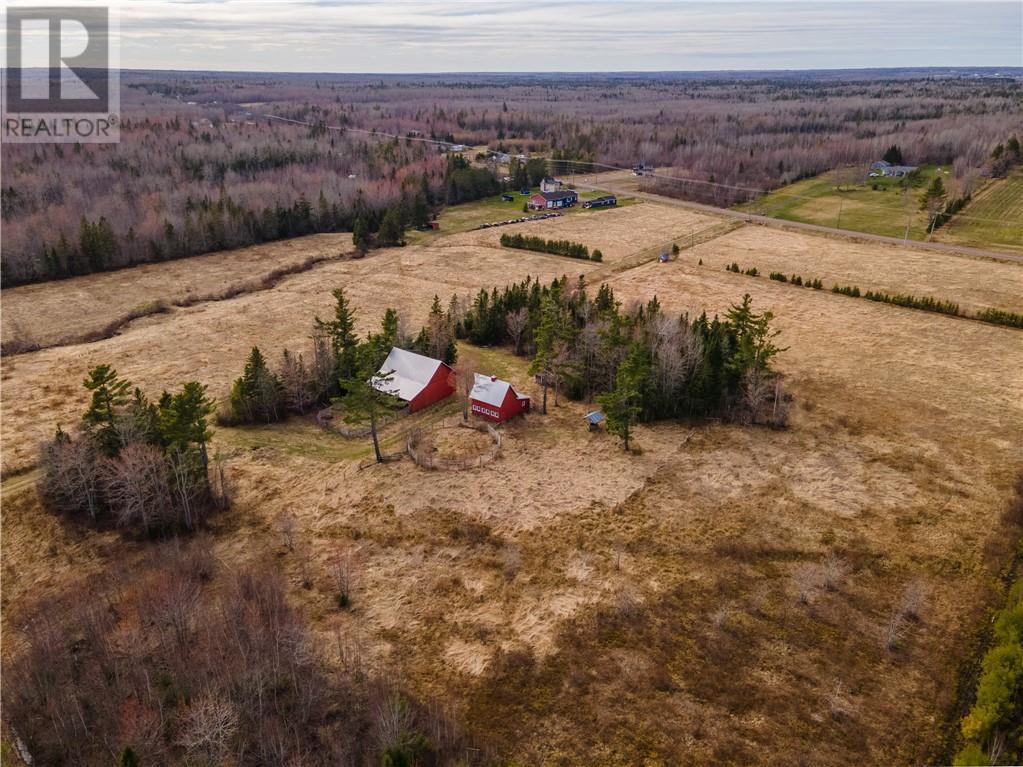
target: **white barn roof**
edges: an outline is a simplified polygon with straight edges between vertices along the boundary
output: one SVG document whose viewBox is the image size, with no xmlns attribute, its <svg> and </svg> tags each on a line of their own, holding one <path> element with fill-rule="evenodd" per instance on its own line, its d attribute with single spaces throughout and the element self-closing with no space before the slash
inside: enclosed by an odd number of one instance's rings
<svg viewBox="0 0 1023 767">
<path fill-rule="evenodd" d="M 371 382 L 372 386 L 379 391 L 395 396 L 404 401 L 411 401 L 429 384 L 436 372 L 444 363 L 438 360 L 396 347 L 394 346 L 378 372 L 379 377 L 391 373 L 390 380 L 374 377 Z"/>
<path fill-rule="evenodd" d="M 493 377 L 476 373 L 474 386 L 470 393 L 470 398 L 495 407 L 501 407 L 510 388 L 519 400 L 528 399 L 528 397 L 516 393 L 510 383 Z"/>
</svg>

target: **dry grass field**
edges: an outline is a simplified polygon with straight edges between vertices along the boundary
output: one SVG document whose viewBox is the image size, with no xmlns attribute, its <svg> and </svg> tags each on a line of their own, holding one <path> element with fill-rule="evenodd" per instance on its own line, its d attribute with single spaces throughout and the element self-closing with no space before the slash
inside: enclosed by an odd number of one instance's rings
<svg viewBox="0 0 1023 767">
<path fill-rule="evenodd" d="M 591 251 L 597 249 L 602 251 L 604 263 L 613 264 L 640 250 L 661 246 L 695 235 L 720 223 L 720 218 L 695 212 L 676 206 L 644 203 L 624 208 L 582 211 L 562 218 L 497 227 L 453 236 L 439 241 L 438 245 L 460 246 L 464 241 L 479 245 L 498 246 L 501 235 L 518 233 L 587 244 Z"/>
<path fill-rule="evenodd" d="M 193 303 L 202 298 L 220 295 L 233 290 L 254 288 L 277 271 L 295 268 L 310 260 L 338 255 L 351 251 L 351 234 L 322 234 L 201 256 L 57 281 L 21 286 L 3 291 L 2 341 L 5 345 L 17 339 L 26 344 L 49 346 L 100 331 L 132 313 L 146 314 L 159 304 Z"/>
<path fill-rule="evenodd" d="M 57 347 L 6 358 L 0 377 L 3 383 L 2 412 L 7 437 L 3 458 L 4 474 L 33 462 L 39 442 L 51 435 L 57 423 L 72 426 L 87 400 L 81 382 L 90 368 L 107 361 L 146 392 L 156 395 L 189 379 L 208 383 L 212 394 L 222 395 L 240 372 L 251 345 L 258 345 L 274 361 L 284 348 L 305 352 L 314 315 L 328 316 L 332 308 L 331 289 L 344 286 L 359 314 L 359 331 L 376 330 L 386 307 L 396 308 L 416 329 L 423 323 L 435 294 L 445 302 L 454 294 L 464 295 L 531 276 L 549 281 L 564 274 L 578 275 L 598 266 L 589 262 L 529 252 L 465 244 L 445 247 L 415 247 L 377 251 L 364 259 L 328 262 L 308 271 L 284 278 L 274 289 L 245 294 L 229 300 L 203 303 L 136 320 L 118 336 L 92 343 Z M 53 323 L 73 327 L 76 315 L 66 314 L 36 316 L 29 332 Z M 63 283 L 49 283 L 55 301 Z M 154 291 L 144 284 L 142 293 L 151 297 Z"/>
<path fill-rule="evenodd" d="M 834 284 L 856 286 L 861 289 L 942 298 L 959 303 L 963 309 L 974 310 L 990 307 L 1015 312 L 1023 311 L 1023 269 L 1020 264 L 952 256 L 879 243 L 859 242 L 758 226 L 747 226 L 694 248 L 682 256 L 684 263 L 695 263 L 702 258 L 704 266 L 722 270 L 734 261 L 743 269 L 755 266 L 765 280 L 770 272 L 821 279 L 828 291 Z"/>
<path fill-rule="evenodd" d="M 424 700 L 443 700 L 481 750 L 526 764 L 908 764 L 938 760 L 961 667 L 973 654 L 997 574 L 1013 545 L 999 519 L 1021 467 L 1023 440 L 1023 338 L 1018 331 L 725 273 L 729 261 L 881 289 L 907 291 L 1019 311 L 1016 267 L 949 256 L 925 255 L 749 226 L 702 245 L 669 264 L 645 264 L 610 277 L 620 300 L 658 298 L 668 310 L 719 313 L 749 291 L 757 309 L 773 310 L 786 351 L 777 359 L 794 396 L 791 427 L 783 432 L 713 423 L 663 424 L 636 429 L 640 454 L 625 455 L 614 438 L 585 429 L 586 404 L 568 402 L 505 426 L 503 455 L 483 469 L 434 473 L 403 462 L 366 466 L 369 442 L 344 440 L 301 418 L 274 427 L 218 429 L 214 446 L 225 455 L 236 502 L 208 531 L 218 559 L 228 566 L 263 551 L 287 575 L 329 658 L 387 672 Z M 264 291 L 140 320 L 109 340 L 27 354 L 3 361 L 4 466 L 29 466 L 36 443 L 83 408 L 80 380 L 89 366 L 108 361 L 151 393 L 189 377 L 222 392 L 255 342 L 274 359 L 282 346 L 302 348 L 312 315 L 329 311 L 331 287 L 345 285 L 365 331 L 389 305 L 419 323 L 433 298 L 536 275 L 576 274 L 596 265 L 492 247 L 466 233 L 437 241 L 436 245 L 378 252 L 363 260 L 325 264 Z M 147 543 L 80 529 L 40 510 L 28 476 L 15 476 L 3 483 L 4 605 L 8 626 L 33 599 L 85 574 L 146 557 Z M 675 209 L 645 204 L 598 215 L 611 229 L 576 235 L 590 246 L 643 241 L 634 217 Z M 482 366 L 537 398 L 524 361 L 499 350 L 481 349 Z M 338 610 L 329 564 L 346 552 L 355 562 L 351 610 Z M 409 427 L 456 411 L 452 403 L 385 428 L 385 446 L 399 448 Z M 918 614 L 902 622 L 893 649 L 887 647 L 888 626 L 908 591 L 921 594 Z M 295 520 L 295 545 L 285 546 L 284 519 Z M 557 220 L 536 231 L 558 237 Z"/>
</svg>

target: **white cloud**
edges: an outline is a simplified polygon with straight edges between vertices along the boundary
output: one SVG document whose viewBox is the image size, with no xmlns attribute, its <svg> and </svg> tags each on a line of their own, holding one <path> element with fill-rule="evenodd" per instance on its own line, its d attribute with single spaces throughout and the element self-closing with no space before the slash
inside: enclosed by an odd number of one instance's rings
<svg viewBox="0 0 1023 767">
<path fill-rule="evenodd" d="M 681 2 L 662 0 L 574 0 L 512 3 L 468 0 L 293 2 L 274 0 L 140 0 L 120 5 L 123 67 L 148 68 L 361 72 L 528 71 L 582 71 L 878 67 L 885 66 L 1023 66 L 1020 2 L 858 2 L 851 0 L 816 2 L 768 2 L 764 0 L 734 0 L 727 2 Z"/>
</svg>

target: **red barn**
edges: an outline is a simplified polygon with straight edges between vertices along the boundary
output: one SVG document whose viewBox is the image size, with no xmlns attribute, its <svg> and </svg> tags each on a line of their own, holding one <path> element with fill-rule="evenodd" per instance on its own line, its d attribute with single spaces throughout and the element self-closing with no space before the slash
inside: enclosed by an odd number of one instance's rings
<svg viewBox="0 0 1023 767">
<path fill-rule="evenodd" d="M 474 386 L 470 394 L 471 411 L 476 415 L 495 422 L 504 422 L 521 413 L 529 412 L 531 399 L 527 396 L 518 394 L 508 382 L 500 380 L 495 376 L 487 376 L 476 373 Z"/>
<path fill-rule="evenodd" d="M 394 346 L 379 371 L 378 376 L 390 375 L 389 381 L 374 377 L 372 385 L 378 390 L 389 394 L 409 403 L 409 412 L 416 412 L 445 398 L 454 393 L 452 368 L 443 362 Z"/>
</svg>

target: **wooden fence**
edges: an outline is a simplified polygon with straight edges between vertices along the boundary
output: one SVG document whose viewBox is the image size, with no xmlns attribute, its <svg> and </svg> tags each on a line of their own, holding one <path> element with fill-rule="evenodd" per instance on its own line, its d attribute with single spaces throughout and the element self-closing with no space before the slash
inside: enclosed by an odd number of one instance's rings
<svg viewBox="0 0 1023 767">
<path fill-rule="evenodd" d="M 425 468 L 437 470 L 462 470 L 482 467 L 494 460 L 500 452 L 502 445 L 502 436 L 493 426 L 485 422 L 465 422 L 460 417 L 456 423 L 443 423 L 428 429 L 413 429 L 408 436 L 407 452 L 416 464 Z M 449 459 L 439 458 L 419 450 L 419 446 L 423 437 L 432 432 L 443 428 L 471 428 L 488 434 L 494 442 L 489 449 L 480 455 L 461 459 Z"/>
</svg>

